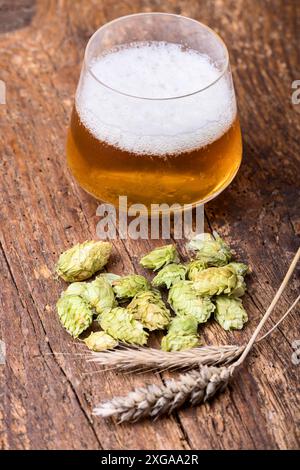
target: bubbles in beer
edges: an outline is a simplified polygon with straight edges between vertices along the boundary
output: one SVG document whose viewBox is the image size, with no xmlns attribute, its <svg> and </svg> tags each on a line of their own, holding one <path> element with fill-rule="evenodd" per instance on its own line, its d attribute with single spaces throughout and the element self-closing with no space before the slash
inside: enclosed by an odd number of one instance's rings
<svg viewBox="0 0 300 470">
<path fill-rule="evenodd" d="M 84 74 L 76 98 L 76 107 L 80 118 L 85 127 L 99 140 L 120 149 L 139 155 L 163 156 L 180 154 L 206 146 L 221 137 L 231 126 L 236 116 L 236 107 L 234 94 L 228 76 L 220 77 L 220 72 L 207 56 L 193 50 L 184 48 L 178 44 L 159 42 L 135 43 L 114 50 L 94 60 L 90 66 L 91 73 Z"/>
</svg>

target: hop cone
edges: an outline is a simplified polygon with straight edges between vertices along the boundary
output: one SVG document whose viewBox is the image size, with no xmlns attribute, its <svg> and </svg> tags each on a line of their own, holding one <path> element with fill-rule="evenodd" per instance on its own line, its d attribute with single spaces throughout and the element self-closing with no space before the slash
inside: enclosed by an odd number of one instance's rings
<svg viewBox="0 0 300 470">
<path fill-rule="evenodd" d="M 206 269 L 208 267 L 207 263 L 199 259 L 198 259 L 191 261 L 188 265 L 188 279 L 192 281 L 196 280 L 199 273 Z"/>
<path fill-rule="evenodd" d="M 133 315 L 126 308 L 117 307 L 105 312 L 97 318 L 103 330 L 114 338 L 118 340 L 126 342 L 132 344 L 141 345 L 145 345 L 147 341 L 148 337 L 148 333 L 144 331 L 142 323 L 134 319 Z"/>
<path fill-rule="evenodd" d="M 81 281 L 89 278 L 95 274 L 98 271 L 104 267 L 108 260 L 111 252 L 111 245 L 109 242 L 99 241 L 87 241 L 81 244 L 78 244 L 61 254 L 58 261 L 56 269 L 58 275 L 68 282 Z"/>
<path fill-rule="evenodd" d="M 175 317 L 171 322 L 168 330 L 168 334 L 163 338 L 161 344 L 161 348 L 165 351 L 179 351 L 189 349 L 197 346 L 199 342 L 197 332 L 198 323 L 196 319 L 192 316 L 187 316 L 183 316 Z"/>
<path fill-rule="evenodd" d="M 244 276 L 249 272 L 249 269 L 247 265 L 243 263 L 234 262 L 230 262 L 226 267 L 231 270 L 236 274 L 237 278 L 237 282 L 235 287 L 231 293 L 230 296 L 235 297 L 240 297 L 244 295 L 246 290 L 246 285 L 244 280 Z"/>
<path fill-rule="evenodd" d="M 177 282 L 185 279 L 187 269 L 184 265 L 172 263 L 162 268 L 157 275 L 153 279 L 151 284 L 155 287 L 164 287 L 169 288 Z"/>
<path fill-rule="evenodd" d="M 104 278 L 112 285 L 113 282 L 121 278 L 121 276 L 113 273 L 101 273 L 98 277 Z"/>
<path fill-rule="evenodd" d="M 226 296 L 217 296 L 216 299 L 216 304 L 215 319 L 225 330 L 242 329 L 244 324 L 248 321 L 248 317 L 240 299 L 234 298 L 229 298 Z"/>
<path fill-rule="evenodd" d="M 193 285 L 198 294 L 204 296 L 211 296 L 223 294 L 233 295 L 242 294 L 242 290 L 244 293 L 243 285 L 244 283 L 243 278 L 236 275 L 233 269 L 226 266 L 222 267 L 212 267 L 205 270 L 201 272 L 197 275 L 196 281 L 194 281 Z"/>
<path fill-rule="evenodd" d="M 118 299 L 128 299 L 133 297 L 139 292 L 148 290 L 150 286 L 148 282 L 144 276 L 133 274 L 131 274 L 120 278 L 112 282 L 113 289 L 115 294 Z"/>
<path fill-rule="evenodd" d="M 64 292 L 62 292 L 61 296 L 68 295 L 75 295 L 79 296 L 84 297 L 86 293 L 86 289 L 87 283 L 83 282 L 74 282 L 70 284 L 69 284 L 67 288 Z"/>
<path fill-rule="evenodd" d="M 93 313 L 92 310 L 87 303 L 83 298 L 77 295 L 64 295 L 57 301 L 57 309 L 60 320 L 62 324 L 71 335 L 76 338 L 85 330 L 89 327 L 92 322 Z"/>
<path fill-rule="evenodd" d="M 168 301 L 177 315 L 191 315 L 196 319 L 198 323 L 203 323 L 207 321 L 215 308 L 209 297 L 204 297 L 201 295 L 194 289 L 192 281 L 181 281 L 176 284 L 172 286 L 169 292 Z"/>
<path fill-rule="evenodd" d="M 244 263 L 232 262 L 233 263 L 229 263 L 226 267 L 231 270 L 236 274 L 237 278 L 237 283 L 230 295 L 232 297 L 241 297 L 245 294 L 246 288 L 246 284 L 244 280 L 244 276 L 248 273 L 250 272 L 249 267 L 245 264 Z"/>
<path fill-rule="evenodd" d="M 84 297 L 96 311 L 98 314 L 102 314 L 103 312 L 112 308 L 117 305 L 114 294 L 113 289 L 105 277 L 98 276 L 93 282 L 86 284 L 86 291 Z"/>
<path fill-rule="evenodd" d="M 136 295 L 128 306 L 128 310 L 132 313 L 135 319 L 140 321 L 146 329 L 152 330 L 163 329 L 167 327 L 170 321 L 170 311 L 165 305 L 163 301 L 159 292 L 155 291 L 147 291 L 145 292 L 141 292 Z"/>
<path fill-rule="evenodd" d="M 178 262 L 178 256 L 175 247 L 172 245 L 164 245 L 166 246 L 159 247 L 155 249 L 148 254 L 141 258 L 140 263 L 144 268 L 150 269 L 154 271 L 158 270 L 167 265 L 173 262 Z"/>
<path fill-rule="evenodd" d="M 99 332 L 92 332 L 84 341 L 88 348 L 93 351 L 98 352 L 106 350 L 115 348 L 118 344 L 118 341 L 108 334 L 102 331 L 97 331 Z"/>
<path fill-rule="evenodd" d="M 232 254 L 229 248 L 220 236 L 214 232 L 214 237 L 207 233 L 201 234 L 197 236 L 193 239 L 187 244 L 188 249 L 192 250 L 196 252 L 196 258 L 204 262 L 208 266 L 223 266 L 227 264 L 232 259 Z"/>
<path fill-rule="evenodd" d="M 89 283 L 81 282 L 77 282 L 70 284 L 66 290 L 62 295 L 76 295 L 80 296 L 88 303 L 90 307 L 94 308 L 98 314 L 100 314 L 107 309 L 111 309 L 113 307 L 117 305 L 112 287 L 106 279 L 102 276 L 98 276 L 95 280 Z"/>
<path fill-rule="evenodd" d="M 237 278 L 237 283 L 235 288 L 234 288 L 229 296 L 232 297 L 241 297 L 245 294 L 246 290 L 246 285 L 243 276 L 238 275 Z"/>
<path fill-rule="evenodd" d="M 228 264 L 227 267 L 231 269 L 239 276 L 243 276 L 243 277 L 249 272 L 249 268 L 246 264 L 237 262 L 232 262 Z"/>
</svg>

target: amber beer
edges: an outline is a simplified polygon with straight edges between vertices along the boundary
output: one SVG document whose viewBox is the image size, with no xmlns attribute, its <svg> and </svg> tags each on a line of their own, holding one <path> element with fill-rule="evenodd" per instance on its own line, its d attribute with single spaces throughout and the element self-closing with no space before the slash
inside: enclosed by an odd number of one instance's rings
<svg viewBox="0 0 300 470">
<path fill-rule="evenodd" d="M 219 77 L 220 73 L 206 56 L 192 50 L 187 50 L 176 44 L 152 42 L 132 44 L 128 47 L 117 48 L 96 59 L 92 67 L 81 79 L 71 119 L 67 148 L 68 164 L 75 177 L 83 188 L 98 199 L 117 205 L 119 195 L 127 196 L 129 204 L 142 203 L 149 207 L 153 203 L 182 204 L 195 204 L 209 200 L 227 186 L 236 174 L 240 164 L 242 152 L 241 134 L 231 78 L 225 75 Z"/>
</svg>

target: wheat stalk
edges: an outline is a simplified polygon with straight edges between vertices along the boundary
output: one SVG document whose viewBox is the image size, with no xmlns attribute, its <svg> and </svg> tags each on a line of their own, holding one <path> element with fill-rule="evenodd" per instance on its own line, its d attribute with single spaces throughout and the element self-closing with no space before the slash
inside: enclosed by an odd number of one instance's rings
<svg viewBox="0 0 300 470">
<path fill-rule="evenodd" d="M 161 370 L 189 369 L 197 367 L 200 365 L 223 365 L 228 364 L 239 357 L 246 346 L 228 345 L 223 346 L 205 346 L 188 350 L 175 352 L 167 352 L 152 348 L 133 348 L 125 347 L 119 350 L 101 352 L 92 354 L 87 361 L 96 363 L 102 366 L 107 366 L 110 370 L 113 369 L 121 371 L 126 371 L 131 369 L 138 370 Z"/>
<path fill-rule="evenodd" d="M 109 417 L 113 416 L 120 422 L 129 421 L 134 422 L 142 418 L 149 417 L 156 418 L 164 414 L 170 413 L 184 404 L 197 405 L 213 397 L 217 392 L 225 389 L 230 379 L 234 372 L 243 362 L 250 351 L 262 328 L 271 314 L 290 278 L 295 268 L 300 257 L 300 248 L 299 248 L 289 268 L 283 281 L 273 299 L 269 307 L 262 318 L 241 355 L 232 365 L 225 367 L 201 366 L 198 371 L 194 371 L 181 375 L 178 380 L 168 380 L 165 385 L 158 385 L 152 384 L 142 388 L 138 388 L 131 392 L 126 397 L 116 397 L 109 401 L 103 403 L 94 409 L 94 414 L 103 417 Z"/>
</svg>

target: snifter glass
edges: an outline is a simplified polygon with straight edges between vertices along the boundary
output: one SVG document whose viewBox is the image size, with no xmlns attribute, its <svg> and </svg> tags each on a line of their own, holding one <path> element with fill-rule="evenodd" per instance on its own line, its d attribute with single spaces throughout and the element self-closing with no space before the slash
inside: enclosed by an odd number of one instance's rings
<svg viewBox="0 0 300 470">
<path fill-rule="evenodd" d="M 176 204 L 193 206 L 210 200 L 222 191 L 233 179 L 240 165 L 242 154 L 241 135 L 227 49 L 220 37 L 208 27 L 194 20 L 177 15 L 160 13 L 146 13 L 122 17 L 103 26 L 92 36 L 87 45 L 80 80 L 78 85 L 68 138 L 67 155 L 69 167 L 80 185 L 97 199 L 117 205 L 119 196 L 127 196 L 129 204 L 135 203 L 144 204 L 148 208 L 153 204 Z"/>
</svg>

